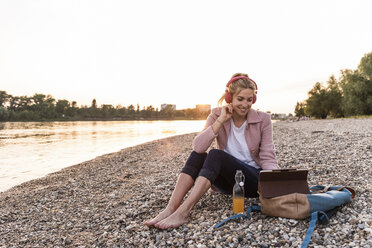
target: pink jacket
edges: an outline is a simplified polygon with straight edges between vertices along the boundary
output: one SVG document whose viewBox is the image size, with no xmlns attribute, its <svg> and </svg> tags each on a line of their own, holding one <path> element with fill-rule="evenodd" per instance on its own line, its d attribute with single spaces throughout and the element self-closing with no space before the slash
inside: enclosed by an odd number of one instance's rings
<svg viewBox="0 0 372 248">
<path fill-rule="evenodd" d="M 257 164 L 263 169 L 279 169 L 275 155 L 272 132 L 272 125 L 270 115 L 263 112 L 250 109 L 247 116 L 247 126 L 245 132 L 246 141 L 252 157 Z M 214 108 L 209 116 L 208 116 L 204 130 L 199 133 L 193 140 L 193 148 L 196 153 L 205 153 L 216 137 L 217 141 L 217 148 L 223 151 L 226 146 L 230 131 L 230 121 L 226 121 L 216 135 L 212 129 L 212 125 L 221 114 L 221 108 Z"/>
</svg>

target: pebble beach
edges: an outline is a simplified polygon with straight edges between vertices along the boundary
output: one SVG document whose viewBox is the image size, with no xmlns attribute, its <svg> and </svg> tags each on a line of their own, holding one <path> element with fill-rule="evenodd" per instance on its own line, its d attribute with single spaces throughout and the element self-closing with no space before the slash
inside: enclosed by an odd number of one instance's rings
<svg viewBox="0 0 372 248">
<path fill-rule="evenodd" d="M 0 247 L 198 247 L 300 247 L 310 221 L 279 218 L 266 216 L 261 213 L 252 213 L 251 218 L 231 221 L 217 229 L 212 229 L 215 224 L 232 215 L 232 196 L 210 192 L 206 193 L 193 209 L 190 222 L 178 228 L 170 230 L 161 230 L 145 226 L 143 222 L 153 217 L 166 206 L 180 171 L 192 150 L 191 143 L 197 133 L 193 133 L 154 141 L 124 149 L 118 152 L 104 155 L 51 174 L 45 177 L 27 182 L 0 193 Z M 342 185 L 351 187 L 357 192 L 352 202 L 342 206 L 328 225 L 318 225 L 313 234 L 309 247 L 372 247 L 372 118 L 353 119 L 311 120 L 295 122 L 280 121 L 273 124 L 274 142 L 279 166 L 283 168 L 304 168 L 309 170 L 308 182 L 310 186 L 319 184 L 328 185 Z M 259 204 L 258 198 L 246 199 L 245 205 Z"/>
</svg>

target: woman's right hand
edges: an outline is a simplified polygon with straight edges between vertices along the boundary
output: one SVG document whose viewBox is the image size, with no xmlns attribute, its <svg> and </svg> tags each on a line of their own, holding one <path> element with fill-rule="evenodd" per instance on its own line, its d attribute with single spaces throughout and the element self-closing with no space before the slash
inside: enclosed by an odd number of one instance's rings
<svg viewBox="0 0 372 248">
<path fill-rule="evenodd" d="M 222 123 L 226 122 L 227 121 L 232 117 L 233 109 L 232 105 L 230 104 L 223 106 L 221 111 L 221 115 L 218 118 L 218 120 Z"/>
</svg>

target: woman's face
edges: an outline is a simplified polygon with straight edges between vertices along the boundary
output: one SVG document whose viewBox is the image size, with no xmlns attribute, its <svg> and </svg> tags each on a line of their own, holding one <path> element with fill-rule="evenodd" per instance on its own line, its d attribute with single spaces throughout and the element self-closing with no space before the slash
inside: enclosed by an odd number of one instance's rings
<svg viewBox="0 0 372 248">
<path fill-rule="evenodd" d="M 238 90 L 236 94 L 233 95 L 232 106 L 233 106 L 233 110 L 236 115 L 240 117 L 244 117 L 245 118 L 252 105 L 253 97 L 253 90 L 251 89 L 241 89 L 240 91 Z"/>
</svg>

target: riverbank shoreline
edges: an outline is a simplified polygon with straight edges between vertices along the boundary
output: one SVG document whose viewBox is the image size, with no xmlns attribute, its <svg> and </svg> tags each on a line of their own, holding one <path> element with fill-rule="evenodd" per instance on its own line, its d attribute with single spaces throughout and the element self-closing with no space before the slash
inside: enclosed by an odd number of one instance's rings
<svg viewBox="0 0 372 248">
<path fill-rule="evenodd" d="M 172 118 L 144 118 L 140 117 L 142 118 L 74 118 L 68 119 L 64 118 L 35 120 L 20 120 L 4 121 L 0 121 L 0 125 L 1 123 L 14 122 L 46 122 L 44 123 L 51 122 L 81 122 L 100 121 L 104 122 L 125 121 L 180 121 L 178 120 L 185 121 L 205 120 L 205 118 L 181 118 L 176 117 Z"/>
<path fill-rule="evenodd" d="M 289 221 L 288 219 L 267 217 L 262 214 L 253 214 L 251 219 L 232 222 L 215 231 L 211 227 L 223 219 L 232 215 L 231 206 L 231 196 L 207 193 L 193 209 L 191 222 L 174 230 L 165 231 L 147 227 L 141 223 L 157 214 L 165 206 L 172 191 L 179 172 L 192 149 L 191 142 L 196 134 L 192 133 L 159 140 L 124 149 L 118 152 L 107 154 L 51 174 L 43 178 L 30 181 L 14 187 L 0 194 L 0 247 L 72 246 L 77 247 L 99 247 L 104 246 L 115 247 L 162 247 L 166 246 L 213 247 L 263 247 L 276 246 L 289 247 L 301 245 L 309 221 Z M 283 168 L 309 168 L 309 184 L 346 185 L 352 187 L 358 192 L 353 202 L 342 207 L 327 226 L 317 226 L 310 245 L 335 247 L 372 246 L 371 236 L 372 204 L 371 168 L 372 154 L 372 119 L 357 119 L 314 120 L 295 122 L 274 122 L 274 142 L 279 165 Z M 246 206 L 258 203 L 258 199 L 247 199 Z"/>
<path fill-rule="evenodd" d="M 204 125 L 205 121 L 125 121 L 103 122 L 52 122 L 46 123 L 38 122 L 12 123 L 0 124 L 0 192 L 4 191 L 14 186 L 27 181 L 45 176 L 50 173 L 59 171 L 63 168 L 87 161 L 108 153 L 116 152 L 125 148 L 151 141 L 176 135 L 200 131 Z"/>
</svg>

